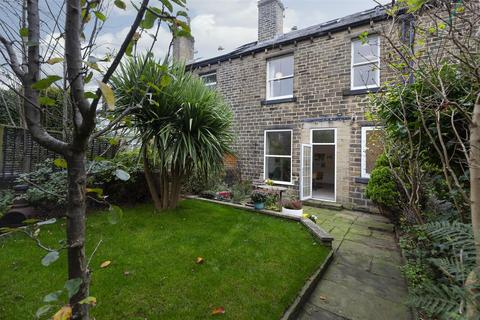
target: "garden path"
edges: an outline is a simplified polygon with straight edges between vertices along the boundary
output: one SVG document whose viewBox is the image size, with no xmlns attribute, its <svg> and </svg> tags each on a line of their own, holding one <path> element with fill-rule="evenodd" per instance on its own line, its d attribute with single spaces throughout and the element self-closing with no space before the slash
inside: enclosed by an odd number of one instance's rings
<svg viewBox="0 0 480 320">
<path fill-rule="evenodd" d="M 335 238 L 333 245 L 335 252 L 334 259 L 307 302 L 297 319 L 302 320 L 338 320 L 342 319 L 361 320 L 411 320 L 411 311 L 405 304 L 407 297 L 407 290 L 405 280 L 400 269 L 402 262 L 400 251 L 397 245 L 393 231 L 393 225 L 385 218 L 381 216 L 349 211 L 335 211 L 308 207 L 305 212 L 315 214 L 318 218 L 318 224 Z"/>
</svg>

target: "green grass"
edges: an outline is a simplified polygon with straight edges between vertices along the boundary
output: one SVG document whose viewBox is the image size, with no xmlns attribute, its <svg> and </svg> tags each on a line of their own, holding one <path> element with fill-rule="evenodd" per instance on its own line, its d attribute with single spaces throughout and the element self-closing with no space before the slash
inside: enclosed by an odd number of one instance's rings
<svg viewBox="0 0 480 320">
<path fill-rule="evenodd" d="M 99 240 L 104 239 L 92 261 L 92 274 L 91 295 L 97 297 L 98 303 L 91 313 L 97 320 L 138 319 L 209 319 L 214 307 L 225 307 L 225 314 L 217 317 L 225 319 L 279 319 L 309 277 L 328 255 L 329 249 L 316 243 L 311 235 L 300 224 L 228 207 L 192 200 L 184 200 L 177 209 L 160 214 L 155 214 L 151 205 L 142 205 L 125 210 L 123 217 L 117 225 L 109 225 L 106 213 L 95 213 L 88 216 L 88 232 L 87 253 L 91 254 Z M 32 319 L 37 308 L 43 305 L 42 299 L 46 294 L 62 288 L 66 278 L 66 253 L 62 252 L 60 259 L 48 267 L 42 266 L 40 260 L 46 254 L 29 240 L 18 234 L 0 242 L 0 319 Z M 53 245 L 63 238 L 65 220 L 54 225 L 43 228 L 40 237 L 46 243 Z M 112 260 L 112 265 L 104 270 L 98 266 L 105 260 Z M 197 256 L 205 257 L 204 264 L 195 264 Z"/>
</svg>

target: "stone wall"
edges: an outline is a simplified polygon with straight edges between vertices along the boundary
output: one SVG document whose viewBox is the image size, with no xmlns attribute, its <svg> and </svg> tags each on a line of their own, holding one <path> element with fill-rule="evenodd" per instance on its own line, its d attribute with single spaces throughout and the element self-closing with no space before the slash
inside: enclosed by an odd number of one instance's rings
<svg viewBox="0 0 480 320">
<path fill-rule="evenodd" d="M 298 190 L 300 175 L 300 160 L 301 144 L 310 142 L 310 129 L 315 128 L 337 128 L 337 202 L 348 208 L 371 210 L 373 206 L 364 198 L 365 180 L 359 179 L 361 172 L 361 126 L 373 125 L 364 119 L 369 95 L 350 91 L 351 53 L 351 41 L 366 30 L 372 33 L 382 25 L 378 24 L 373 29 L 368 25 L 339 32 L 324 37 L 314 38 L 279 48 L 270 49 L 265 52 L 250 55 L 196 69 L 195 73 L 202 74 L 217 71 L 217 88 L 234 110 L 234 128 L 237 139 L 235 145 L 239 165 L 244 179 L 263 179 L 264 161 L 264 130 L 273 129 L 293 129 L 293 188 Z M 266 77 L 267 59 L 285 54 L 294 54 L 294 101 L 271 104 L 263 103 L 266 96 Z M 333 121 L 311 120 L 325 117 Z M 381 71 L 381 82 L 387 76 Z M 382 41 L 382 55 L 385 46 Z"/>
</svg>

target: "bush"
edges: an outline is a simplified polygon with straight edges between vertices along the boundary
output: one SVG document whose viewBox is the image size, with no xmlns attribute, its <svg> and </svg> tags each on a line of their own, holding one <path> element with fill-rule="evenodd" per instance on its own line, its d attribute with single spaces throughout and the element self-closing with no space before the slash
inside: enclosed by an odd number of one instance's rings
<svg viewBox="0 0 480 320">
<path fill-rule="evenodd" d="M 14 198 L 14 194 L 12 191 L 8 190 L 0 190 L 0 217 L 6 212 L 7 212 Z"/>
<path fill-rule="evenodd" d="M 372 171 L 371 176 L 366 189 L 366 197 L 372 200 L 376 204 L 382 208 L 398 208 L 398 203 L 400 195 L 397 189 L 396 181 L 390 170 L 387 157 L 385 155 L 381 155 L 377 161 L 375 167 Z"/>
<path fill-rule="evenodd" d="M 238 203 L 240 203 L 246 201 L 251 193 L 252 185 L 251 181 L 241 181 L 238 183 L 233 185 L 231 189 L 232 189 L 232 201 Z"/>
<path fill-rule="evenodd" d="M 133 151 L 123 153 L 119 153 L 115 158 L 110 160 L 98 158 L 94 161 L 88 161 L 86 165 L 88 174 L 87 179 L 87 188 L 90 189 L 90 196 L 94 197 L 100 193 L 108 197 L 108 201 L 118 203 L 134 202 L 146 199 L 148 192 L 138 160 L 138 153 Z M 16 183 L 29 183 L 29 188 L 26 193 L 26 198 L 32 205 L 49 212 L 59 210 L 63 210 L 66 204 L 67 190 L 67 169 L 55 166 L 52 160 L 48 159 L 37 165 L 35 170 L 29 173 L 22 174 L 17 178 Z M 131 177 L 126 181 L 123 181 L 125 173 Z M 91 201 L 89 205 L 99 205 L 95 201 Z"/>
</svg>

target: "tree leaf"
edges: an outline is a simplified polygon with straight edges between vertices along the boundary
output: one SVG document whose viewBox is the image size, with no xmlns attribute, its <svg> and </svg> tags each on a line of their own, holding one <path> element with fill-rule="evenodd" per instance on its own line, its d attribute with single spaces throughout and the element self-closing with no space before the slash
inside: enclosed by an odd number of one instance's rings
<svg viewBox="0 0 480 320">
<path fill-rule="evenodd" d="M 86 191 L 88 193 L 94 193 L 100 198 L 102 198 L 104 193 L 104 190 L 101 188 L 87 188 Z"/>
<path fill-rule="evenodd" d="M 66 169 L 68 166 L 67 161 L 65 159 L 61 158 L 58 158 L 53 161 L 53 162 L 55 166 L 59 168 Z"/>
<path fill-rule="evenodd" d="M 171 0 L 161 0 L 162 4 L 171 12 L 173 11 L 173 6 L 171 2 L 169 1 Z"/>
<path fill-rule="evenodd" d="M 115 172 L 115 176 L 119 179 L 123 181 L 128 181 L 130 178 L 130 174 L 127 172 L 121 169 L 117 169 Z"/>
<path fill-rule="evenodd" d="M 106 17 L 102 12 L 98 11 L 94 11 L 95 16 L 100 20 L 103 22 L 105 22 L 107 18 Z"/>
<path fill-rule="evenodd" d="M 109 260 L 102 262 L 100 266 L 100 268 L 106 268 L 110 266 L 112 262 Z"/>
<path fill-rule="evenodd" d="M 126 5 L 124 1 L 120 0 L 115 0 L 114 2 L 115 6 L 123 10 L 125 10 L 126 9 Z"/>
<path fill-rule="evenodd" d="M 108 217 L 109 223 L 113 225 L 118 223 L 118 221 L 123 215 L 123 211 L 120 207 L 112 205 L 111 205 L 109 210 Z"/>
<path fill-rule="evenodd" d="M 203 264 L 204 262 L 204 258 L 202 257 L 197 257 L 196 260 L 196 264 Z"/>
<path fill-rule="evenodd" d="M 93 72 L 90 72 L 84 79 L 84 83 L 86 84 L 90 82 L 93 76 Z"/>
<path fill-rule="evenodd" d="M 58 290 L 58 291 L 53 292 L 49 294 L 44 297 L 43 301 L 48 303 L 51 302 L 57 301 L 63 292 L 62 290 Z"/>
<path fill-rule="evenodd" d="M 106 84 L 100 81 L 98 81 L 99 86 L 101 91 L 109 110 L 112 111 L 115 107 L 115 97 L 112 89 Z"/>
<path fill-rule="evenodd" d="M 54 106 L 56 105 L 56 101 L 53 99 L 49 97 L 44 96 L 39 98 L 39 102 L 41 106 Z"/>
<path fill-rule="evenodd" d="M 85 92 L 84 97 L 88 99 L 93 99 L 97 98 L 97 97 L 96 93 L 92 92 Z"/>
<path fill-rule="evenodd" d="M 41 260 L 42 265 L 47 266 L 51 265 L 54 262 L 59 259 L 59 252 L 57 251 L 53 251 L 51 252 L 50 252 L 46 255 L 43 257 L 42 262 Z"/>
<path fill-rule="evenodd" d="M 170 75 L 166 74 L 165 74 L 161 76 L 160 84 L 163 88 L 164 87 L 168 86 L 172 81 L 172 79 Z"/>
<path fill-rule="evenodd" d="M 23 38 L 27 38 L 29 35 L 29 29 L 27 28 L 21 28 L 19 31 L 20 36 Z"/>
<path fill-rule="evenodd" d="M 49 76 L 36 82 L 32 85 L 32 88 L 36 90 L 42 90 L 46 89 L 52 85 L 55 82 L 61 79 L 62 79 L 62 77 L 55 75 L 49 75 Z"/>
<path fill-rule="evenodd" d="M 70 320 L 72 317 L 72 309 L 69 305 L 65 305 L 67 306 L 63 306 L 53 317 L 52 320 Z"/>
<path fill-rule="evenodd" d="M 225 310 L 224 307 L 218 307 L 213 309 L 211 314 L 214 315 L 218 315 L 225 314 Z"/>
<path fill-rule="evenodd" d="M 75 295 L 76 294 L 77 294 L 83 281 L 82 280 L 81 278 L 73 278 L 75 279 L 71 279 L 67 280 L 64 286 L 65 289 L 67 289 L 69 299 Z"/>
<path fill-rule="evenodd" d="M 53 308 L 52 307 L 51 305 L 45 305 L 36 310 L 35 317 L 38 319 L 42 317 L 44 315 Z"/>
<path fill-rule="evenodd" d="M 53 65 L 64 61 L 64 58 L 58 57 L 54 57 L 56 58 L 52 58 L 47 61 L 48 64 Z"/>
<path fill-rule="evenodd" d="M 94 306 L 96 305 L 97 301 L 98 300 L 94 297 L 90 296 L 80 301 L 79 304 L 88 304 Z"/>
</svg>

